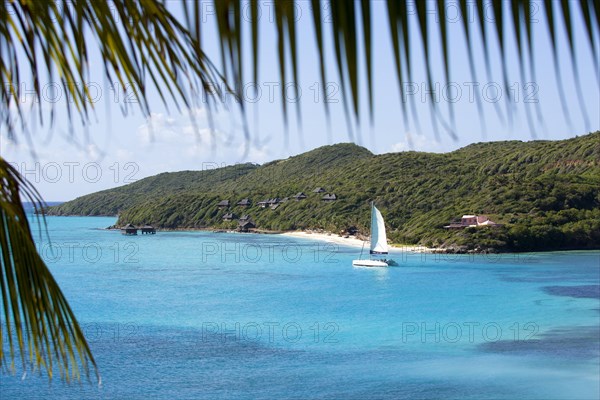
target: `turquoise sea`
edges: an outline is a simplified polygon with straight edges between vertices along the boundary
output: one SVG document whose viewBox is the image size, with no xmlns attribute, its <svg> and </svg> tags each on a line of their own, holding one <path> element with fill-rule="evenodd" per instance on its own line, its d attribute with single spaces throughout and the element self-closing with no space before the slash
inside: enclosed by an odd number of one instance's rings
<svg viewBox="0 0 600 400">
<path fill-rule="evenodd" d="M 51 244 L 43 237 L 37 244 L 83 326 L 99 366 L 102 383 L 65 384 L 34 373 L 0 374 L 0 399 L 394 399 L 596 399 L 600 398 L 600 252 L 557 252 L 511 255 L 449 255 L 415 254 L 397 251 L 393 255 L 400 266 L 386 269 L 353 268 L 350 261 L 359 254 L 357 249 L 284 236 L 202 232 L 168 232 L 130 237 L 102 229 L 116 222 L 112 217 L 48 217 Z"/>
</svg>

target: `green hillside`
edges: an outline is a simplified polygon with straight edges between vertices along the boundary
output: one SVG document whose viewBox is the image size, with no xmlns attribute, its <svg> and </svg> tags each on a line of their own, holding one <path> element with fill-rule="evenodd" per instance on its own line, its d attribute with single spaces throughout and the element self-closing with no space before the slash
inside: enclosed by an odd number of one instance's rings
<svg viewBox="0 0 600 400">
<path fill-rule="evenodd" d="M 385 217 L 389 236 L 396 243 L 418 243 L 429 246 L 441 246 L 463 250 L 508 250 L 517 251 L 600 247 L 600 132 L 562 141 L 511 141 L 474 144 L 447 154 L 408 152 L 374 155 L 364 148 L 351 144 L 325 146 L 300 155 L 262 165 L 244 164 L 208 171 L 189 171 L 157 175 L 125 186 L 88 195 L 49 209 L 51 215 L 119 215 L 119 223 L 152 224 L 160 228 L 236 228 L 237 222 L 222 222 L 223 213 L 249 214 L 259 228 L 270 230 L 322 229 L 338 232 L 354 225 L 364 234 L 369 233 L 369 201 L 374 201 Z M 504 226 L 492 228 L 469 228 L 451 232 L 442 227 L 463 214 L 483 214 Z M 274 210 L 257 206 L 257 201 L 276 197 L 291 198 Z M 321 195 L 312 192 L 315 187 L 322 187 L 339 197 L 335 202 L 322 202 Z M 247 196 L 254 203 L 248 210 L 234 204 Z M 216 203 L 226 198 L 234 205 L 228 210 L 220 210 Z M 301 191 L 308 195 L 307 200 L 295 201 L 290 197 Z"/>
</svg>

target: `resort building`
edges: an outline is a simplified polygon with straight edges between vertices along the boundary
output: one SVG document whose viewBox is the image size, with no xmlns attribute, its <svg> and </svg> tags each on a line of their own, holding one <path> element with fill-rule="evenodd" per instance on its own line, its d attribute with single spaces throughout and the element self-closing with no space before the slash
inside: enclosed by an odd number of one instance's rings
<svg viewBox="0 0 600 400">
<path fill-rule="evenodd" d="M 233 213 L 227 213 L 223 215 L 222 219 L 225 221 L 230 221 L 236 219 L 237 219 L 237 215 Z"/>
<path fill-rule="evenodd" d="M 249 207 L 251 205 L 251 201 L 247 198 L 245 198 L 243 199 L 237 203 L 238 206 Z"/>
<path fill-rule="evenodd" d="M 248 232 L 252 229 L 256 229 L 256 225 L 251 220 L 247 220 L 245 221 L 239 221 L 238 226 L 238 230 L 241 232 Z"/>
<path fill-rule="evenodd" d="M 121 233 L 125 235 L 137 235 L 137 228 L 133 225 L 129 223 L 122 227 L 121 229 Z"/>
<path fill-rule="evenodd" d="M 300 192 L 298 193 L 294 196 L 293 197 L 298 201 L 304 199 L 308 198 L 307 197 L 303 192 Z"/>
<path fill-rule="evenodd" d="M 222 200 L 216 205 L 220 208 L 227 208 L 231 205 L 230 204 L 229 200 Z"/>
<path fill-rule="evenodd" d="M 463 215 L 459 221 L 454 221 L 450 223 L 451 224 L 443 227 L 449 229 L 461 229 L 469 227 L 492 226 L 499 226 L 502 224 L 498 224 L 490 220 L 487 216 L 483 215 Z"/>
<path fill-rule="evenodd" d="M 322 197 L 323 202 L 324 201 L 333 201 L 337 200 L 337 196 L 334 194 L 327 194 Z"/>
<path fill-rule="evenodd" d="M 156 233 L 156 229 L 150 225 L 148 225 L 146 224 L 140 228 L 142 234 L 154 234 Z"/>
<path fill-rule="evenodd" d="M 323 193 L 327 191 L 324 188 L 320 187 L 319 187 L 315 189 L 314 188 L 313 193 Z"/>
</svg>

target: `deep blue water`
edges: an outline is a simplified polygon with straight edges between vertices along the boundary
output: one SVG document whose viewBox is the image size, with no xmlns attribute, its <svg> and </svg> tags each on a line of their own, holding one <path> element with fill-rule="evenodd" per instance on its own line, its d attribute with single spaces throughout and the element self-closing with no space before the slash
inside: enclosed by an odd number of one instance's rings
<svg viewBox="0 0 600 400">
<path fill-rule="evenodd" d="M 508 255 L 445 255 L 394 253 L 400 266 L 386 269 L 352 268 L 351 261 L 359 250 L 281 236 L 200 232 L 160 232 L 155 235 L 126 237 L 117 232 L 98 229 L 114 224 L 114 218 L 84 217 L 48 217 L 51 246 L 44 237 L 38 246 L 83 326 L 100 369 L 102 385 L 83 383 L 70 386 L 34 373 L 0 374 L 0 399 L 85 398 L 368 399 L 431 398 L 464 399 L 596 399 L 600 397 L 600 252 L 563 252 Z"/>
</svg>

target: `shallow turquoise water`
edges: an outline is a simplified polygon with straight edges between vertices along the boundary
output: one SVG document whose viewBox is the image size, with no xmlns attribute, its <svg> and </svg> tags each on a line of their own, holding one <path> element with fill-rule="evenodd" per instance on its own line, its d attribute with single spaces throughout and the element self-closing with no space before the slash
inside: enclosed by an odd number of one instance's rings
<svg viewBox="0 0 600 400">
<path fill-rule="evenodd" d="M 160 232 L 156 235 L 125 237 L 118 232 L 99 230 L 114 223 L 114 218 L 84 217 L 49 217 L 48 221 L 52 244 L 39 240 L 39 247 L 84 328 L 100 368 L 102 385 L 68 385 L 32 374 L 0 375 L 0 398 L 275 398 L 396 399 L 400 398 L 545 399 L 596 399 L 600 397 L 600 252 L 566 252 L 512 255 L 468 256 L 394 253 L 400 267 L 384 269 L 353 268 L 350 261 L 358 255 L 356 249 L 279 236 L 196 232 Z"/>
</svg>

